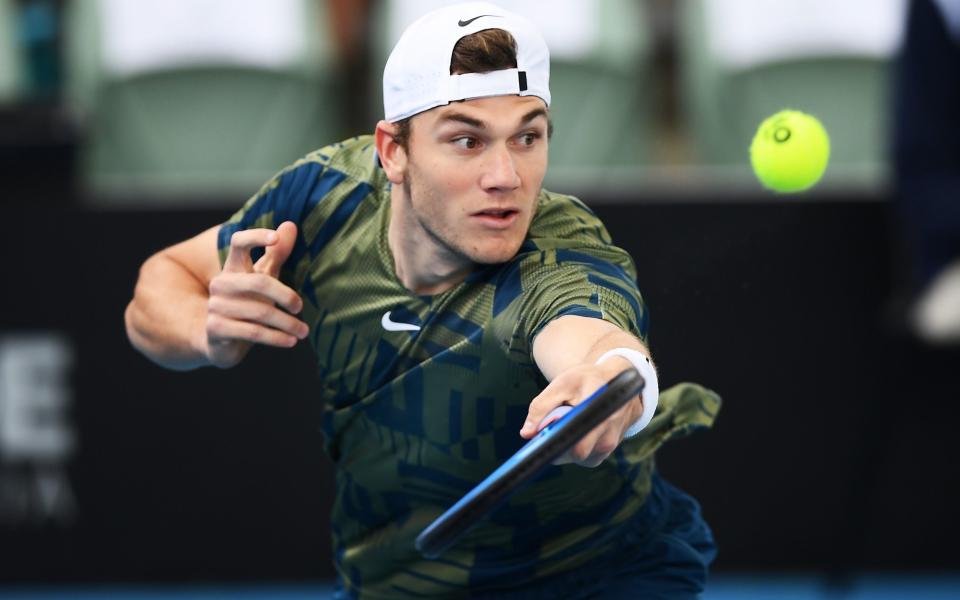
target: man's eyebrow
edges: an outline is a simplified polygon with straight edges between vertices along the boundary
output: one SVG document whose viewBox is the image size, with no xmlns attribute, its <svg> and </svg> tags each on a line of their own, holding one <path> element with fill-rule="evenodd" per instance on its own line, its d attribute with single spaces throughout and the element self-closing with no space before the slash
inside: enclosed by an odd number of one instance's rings
<svg viewBox="0 0 960 600">
<path fill-rule="evenodd" d="M 520 124 L 524 125 L 532 121 L 541 115 L 549 120 L 546 110 L 542 108 L 538 108 L 532 110 L 525 115 L 521 120 Z"/>
<path fill-rule="evenodd" d="M 485 129 L 487 125 L 482 121 L 460 112 L 452 111 L 442 116 L 442 121 L 450 121 L 463 123 L 477 129 Z M 542 116 L 548 118 L 546 109 L 541 108 L 537 108 L 530 111 L 523 116 L 520 121 L 520 126 L 526 125 L 538 117 Z"/>
<path fill-rule="evenodd" d="M 463 123 L 478 129 L 485 129 L 485 124 L 479 120 L 459 112 L 450 112 L 442 117 L 442 121 L 451 121 Z"/>
</svg>

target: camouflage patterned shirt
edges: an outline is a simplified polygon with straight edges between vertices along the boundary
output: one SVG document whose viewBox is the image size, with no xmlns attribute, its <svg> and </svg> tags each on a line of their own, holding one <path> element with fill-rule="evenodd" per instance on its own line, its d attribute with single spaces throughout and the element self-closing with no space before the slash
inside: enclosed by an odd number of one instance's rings
<svg viewBox="0 0 960 600">
<path fill-rule="evenodd" d="M 326 447 L 336 466 L 336 493 L 332 523 L 335 564 L 348 592 L 355 597 L 458 597 L 504 585 L 520 585 L 581 564 L 611 547 L 620 526 L 640 509 L 649 490 L 653 448 L 660 443 L 631 438 L 596 469 L 556 465 L 472 530 L 438 560 L 425 560 L 413 547 L 419 532 L 525 443 L 518 433 L 530 402 L 547 383 L 532 360 L 532 339 L 548 321 L 564 314 L 603 318 L 645 340 L 648 314 L 636 285 L 634 264 L 626 252 L 615 246 L 599 219 L 577 198 L 541 191 L 528 237 L 516 257 L 505 264 L 478 267 L 460 285 L 434 296 L 419 296 L 406 289 L 397 278 L 387 236 L 390 213 L 390 184 L 376 163 L 372 137 L 366 136 L 320 149 L 281 172 L 221 228 L 218 240 L 223 261 L 233 231 L 255 227 L 275 227 L 287 219 L 299 225 L 298 239 L 280 277 L 301 295 L 320 374 L 315 399 L 323 404 Z"/>
</svg>

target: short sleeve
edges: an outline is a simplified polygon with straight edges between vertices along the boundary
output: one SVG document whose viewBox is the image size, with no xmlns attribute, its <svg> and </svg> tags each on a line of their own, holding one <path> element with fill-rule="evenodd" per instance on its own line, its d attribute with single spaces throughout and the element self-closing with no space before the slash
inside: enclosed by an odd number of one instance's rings
<svg viewBox="0 0 960 600">
<path fill-rule="evenodd" d="M 583 203 L 574 198 L 562 196 L 541 205 L 525 252 L 515 267 L 519 273 L 522 290 L 518 322 L 514 337 L 524 339 L 530 349 L 533 339 L 546 324 L 558 317 L 572 315 L 603 319 L 646 341 L 648 330 L 648 313 L 637 284 L 635 266 L 629 254 L 614 244 L 602 223 Z"/>
<path fill-rule="evenodd" d="M 218 249 L 221 265 L 225 262 L 231 237 L 235 232 L 255 228 L 265 228 L 274 229 L 282 223 L 289 220 L 297 224 L 299 230 L 309 211 L 324 194 L 324 177 L 325 165 L 319 162 L 305 159 L 285 169 L 271 179 L 229 219 L 221 225 L 218 236 Z M 256 249 L 252 256 L 254 262 L 263 254 L 262 249 Z"/>
</svg>

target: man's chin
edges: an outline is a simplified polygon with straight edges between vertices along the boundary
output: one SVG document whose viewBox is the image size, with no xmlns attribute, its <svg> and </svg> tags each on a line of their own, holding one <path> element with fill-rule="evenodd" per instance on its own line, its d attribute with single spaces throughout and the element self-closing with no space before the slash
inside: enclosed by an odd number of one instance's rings
<svg viewBox="0 0 960 600">
<path fill-rule="evenodd" d="M 501 264 L 509 261 L 516 256 L 520 248 L 521 244 L 517 244 L 509 248 L 500 248 L 485 250 L 479 250 L 470 257 L 474 263 L 482 265 L 492 265 Z"/>
</svg>

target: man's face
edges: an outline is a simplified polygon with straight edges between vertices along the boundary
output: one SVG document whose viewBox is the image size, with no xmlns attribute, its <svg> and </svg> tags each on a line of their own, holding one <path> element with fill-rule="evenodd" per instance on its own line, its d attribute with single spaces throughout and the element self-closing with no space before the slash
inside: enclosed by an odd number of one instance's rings
<svg viewBox="0 0 960 600">
<path fill-rule="evenodd" d="M 526 235 L 535 211 L 536 203 L 548 162 L 548 118 L 544 102 L 537 97 L 498 96 L 454 103 L 413 116 L 403 188 L 412 218 L 410 226 L 422 228 L 428 241 L 437 245 L 439 250 L 474 263 L 487 264 L 505 262 L 516 254 Z"/>
</svg>

